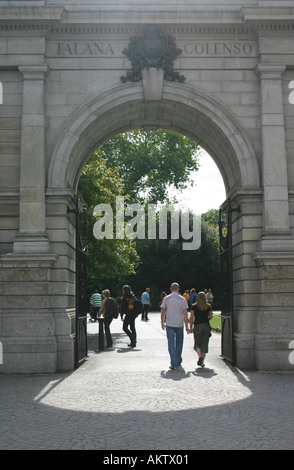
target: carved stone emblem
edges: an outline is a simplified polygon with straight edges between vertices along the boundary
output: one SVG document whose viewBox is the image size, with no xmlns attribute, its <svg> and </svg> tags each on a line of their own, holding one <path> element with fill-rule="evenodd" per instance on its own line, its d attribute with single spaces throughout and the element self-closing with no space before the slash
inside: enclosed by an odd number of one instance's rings
<svg viewBox="0 0 294 470">
<path fill-rule="evenodd" d="M 139 54 L 144 58 L 149 67 L 159 67 L 162 59 L 166 53 L 168 48 L 168 39 L 166 35 L 160 30 L 153 26 L 149 26 L 151 27 L 145 29 L 142 34 L 138 36 L 137 41 L 137 45 Z"/>
<path fill-rule="evenodd" d="M 123 52 L 129 59 L 132 65 L 132 70 L 126 72 L 126 76 L 122 76 L 121 79 L 124 83 L 129 80 L 134 82 L 142 79 L 142 70 L 145 68 L 162 68 L 164 71 L 164 79 L 171 81 L 176 81 L 183 82 L 185 77 L 174 71 L 173 68 L 174 60 L 182 51 L 176 47 L 175 39 L 172 36 L 165 34 L 161 28 L 154 26 L 148 26 L 138 35 L 130 38 L 128 48 L 124 49 Z"/>
</svg>

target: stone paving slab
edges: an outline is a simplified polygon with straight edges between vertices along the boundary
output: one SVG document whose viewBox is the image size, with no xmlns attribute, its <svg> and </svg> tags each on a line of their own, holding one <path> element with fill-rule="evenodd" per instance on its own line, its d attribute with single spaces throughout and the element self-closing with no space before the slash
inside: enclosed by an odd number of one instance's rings
<svg viewBox="0 0 294 470">
<path fill-rule="evenodd" d="M 159 314 L 150 314 L 150 322 L 136 321 L 138 340 L 136 349 L 127 348 L 128 339 L 122 331 L 121 319 L 114 320 L 111 326 L 114 340 L 114 348 L 96 353 L 98 345 L 97 335 L 98 323 L 88 323 L 89 343 L 89 357 L 78 369 L 70 373 L 43 375 L 0 375 L 0 419 L 1 423 L 0 450 L 112 450 L 116 451 L 131 450 L 171 451 L 196 450 L 269 450 L 294 449 L 293 427 L 294 423 L 294 374 L 290 372 L 270 372 L 242 371 L 226 364 L 220 356 L 220 334 L 214 332 L 211 339 L 205 369 L 196 366 L 197 356 L 193 348 L 193 335 L 185 335 L 182 366 L 176 371 L 169 370 L 169 358 L 165 333 L 161 328 Z"/>
</svg>

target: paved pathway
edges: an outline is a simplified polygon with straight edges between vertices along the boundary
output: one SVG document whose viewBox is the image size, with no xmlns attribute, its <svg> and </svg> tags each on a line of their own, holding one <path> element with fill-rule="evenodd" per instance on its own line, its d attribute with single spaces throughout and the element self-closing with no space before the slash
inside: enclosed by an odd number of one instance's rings
<svg viewBox="0 0 294 470">
<path fill-rule="evenodd" d="M 114 321 L 111 326 L 115 343 L 113 349 L 96 354 L 98 325 L 89 323 L 89 358 L 79 369 L 71 373 L 46 375 L 0 376 L 0 423 L 0 449 L 56 449 L 130 450 L 174 451 L 197 449 L 294 449 L 294 373 L 248 372 L 229 367 L 220 357 L 220 334 L 213 333 L 205 369 L 199 368 L 196 364 L 197 357 L 193 349 L 193 335 L 185 335 L 183 366 L 176 371 L 169 371 L 169 359 L 165 334 L 161 329 L 159 315 L 153 313 L 149 322 L 136 321 L 138 336 L 137 346 L 134 350 L 127 347 L 128 339 L 122 331 L 120 319 Z"/>
</svg>

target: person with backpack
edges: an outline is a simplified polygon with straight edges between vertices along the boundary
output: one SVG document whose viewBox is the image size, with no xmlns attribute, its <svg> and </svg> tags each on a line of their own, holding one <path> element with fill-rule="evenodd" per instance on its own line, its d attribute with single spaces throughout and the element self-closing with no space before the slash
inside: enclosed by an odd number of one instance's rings
<svg viewBox="0 0 294 470">
<path fill-rule="evenodd" d="M 122 289 L 121 312 L 121 318 L 123 321 L 123 331 L 127 334 L 130 339 L 130 344 L 127 345 L 133 348 L 136 347 L 137 337 L 135 326 L 135 320 L 136 318 L 142 310 L 142 305 L 141 301 L 136 298 L 132 291 L 130 286 L 126 285 Z"/>
<path fill-rule="evenodd" d="M 118 318 L 118 309 L 116 301 L 110 295 L 110 290 L 106 289 L 102 291 L 102 295 L 103 299 L 101 303 L 101 306 L 99 310 L 99 316 L 104 316 L 104 326 L 106 338 L 106 347 L 110 349 L 113 345 L 112 337 L 110 330 L 110 325 L 113 319 L 114 318 Z"/>
</svg>

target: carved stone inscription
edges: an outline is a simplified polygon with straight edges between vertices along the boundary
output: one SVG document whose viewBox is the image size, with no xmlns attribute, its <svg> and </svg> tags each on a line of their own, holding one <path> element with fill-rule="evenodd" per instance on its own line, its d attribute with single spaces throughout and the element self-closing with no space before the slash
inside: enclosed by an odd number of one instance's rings
<svg viewBox="0 0 294 470">
<path fill-rule="evenodd" d="M 71 58 L 76 57 L 119 57 L 123 56 L 123 49 L 127 46 L 127 42 L 120 42 L 105 40 L 58 40 L 54 41 L 48 41 L 47 46 L 47 57 L 54 57 Z M 203 57 L 257 57 L 257 46 L 255 41 L 245 40 L 228 41 L 216 40 L 192 40 L 190 41 L 179 41 L 178 44 L 180 47 L 182 57 L 188 57 L 192 58 Z"/>
<path fill-rule="evenodd" d="M 188 41 L 184 43 L 180 43 L 184 56 L 195 57 L 253 57 L 257 55 L 257 49 L 256 42 L 254 41 L 239 40 L 235 41 L 222 41 L 220 40 L 216 41 L 210 40 L 205 41 Z"/>
<path fill-rule="evenodd" d="M 65 41 L 61 40 L 59 41 L 52 41 L 48 42 L 47 49 L 47 56 L 52 57 L 99 57 L 103 56 L 110 57 L 114 56 L 115 52 L 114 49 L 114 45 L 108 41 L 94 40 L 79 40 Z"/>
</svg>

